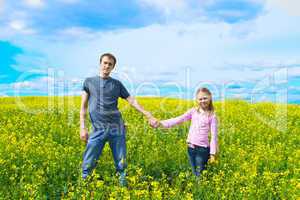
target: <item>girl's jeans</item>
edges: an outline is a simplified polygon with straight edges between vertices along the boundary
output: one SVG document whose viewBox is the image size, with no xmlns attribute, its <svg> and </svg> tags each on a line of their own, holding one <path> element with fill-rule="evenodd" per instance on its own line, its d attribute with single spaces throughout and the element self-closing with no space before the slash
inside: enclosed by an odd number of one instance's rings
<svg viewBox="0 0 300 200">
<path fill-rule="evenodd" d="M 125 137 L 126 133 L 124 125 L 118 126 L 112 126 L 108 125 L 104 127 L 94 131 L 90 135 L 87 144 L 86 149 L 83 156 L 82 171 L 82 178 L 86 178 L 92 171 L 96 166 L 96 164 L 106 143 L 108 141 L 113 155 L 114 163 L 117 172 L 122 173 L 127 166 L 126 159 L 126 142 Z"/>
<path fill-rule="evenodd" d="M 194 146 L 196 147 L 194 148 L 192 148 L 188 146 L 188 153 L 189 161 L 191 165 L 193 173 L 197 176 L 199 176 L 204 169 L 206 169 L 206 166 L 209 158 L 210 152 L 210 151 L 209 147 Z"/>
</svg>

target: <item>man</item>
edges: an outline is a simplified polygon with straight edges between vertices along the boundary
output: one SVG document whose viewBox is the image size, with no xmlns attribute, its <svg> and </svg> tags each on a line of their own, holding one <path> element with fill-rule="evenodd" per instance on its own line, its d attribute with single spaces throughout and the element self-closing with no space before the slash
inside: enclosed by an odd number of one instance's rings
<svg viewBox="0 0 300 200">
<path fill-rule="evenodd" d="M 120 97 L 127 100 L 130 105 L 147 117 L 149 122 L 152 126 L 156 126 L 159 122 L 152 116 L 150 112 L 144 110 L 142 106 L 138 104 L 135 98 L 131 96 L 120 81 L 110 77 L 110 75 L 116 64 L 116 58 L 111 53 L 106 53 L 100 56 L 100 75 L 84 79 L 80 115 L 80 138 L 87 143 L 83 157 L 82 170 L 82 177 L 85 179 L 95 167 L 104 147 L 105 143 L 108 142 L 112 151 L 115 167 L 120 176 L 119 181 L 121 186 L 126 186 L 126 149 L 125 132 L 126 132 L 123 120 L 120 112 L 118 109 L 118 98 Z M 85 120 L 86 118 L 87 108 L 89 108 L 89 113 L 93 129 L 92 133 L 89 136 Z"/>
</svg>

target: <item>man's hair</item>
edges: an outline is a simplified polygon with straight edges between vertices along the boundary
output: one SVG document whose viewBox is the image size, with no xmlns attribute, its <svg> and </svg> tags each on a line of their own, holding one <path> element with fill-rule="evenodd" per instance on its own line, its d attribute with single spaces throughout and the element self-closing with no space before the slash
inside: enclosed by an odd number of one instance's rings
<svg viewBox="0 0 300 200">
<path fill-rule="evenodd" d="M 101 55 L 100 58 L 100 64 L 102 61 L 103 57 L 107 56 L 108 58 L 113 60 L 114 62 L 114 66 L 115 66 L 117 61 L 114 55 L 110 53 L 105 53 Z"/>
</svg>

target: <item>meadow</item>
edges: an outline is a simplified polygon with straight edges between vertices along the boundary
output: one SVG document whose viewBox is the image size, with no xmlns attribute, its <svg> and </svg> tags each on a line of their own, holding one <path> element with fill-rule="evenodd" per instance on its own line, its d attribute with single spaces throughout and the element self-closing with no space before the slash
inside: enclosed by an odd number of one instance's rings
<svg viewBox="0 0 300 200">
<path fill-rule="evenodd" d="M 268 103 L 257 103 L 253 104 L 238 100 L 229 100 L 214 103 L 219 120 L 219 151 L 217 162 L 208 166 L 208 170 L 204 171 L 200 179 L 196 179 L 192 174 L 188 161 L 186 149 L 186 138 L 189 126 L 188 122 L 170 129 L 152 129 L 147 123 L 146 119 L 123 101 L 120 102 L 119 106 L 127 126 L 127 136 L 128 188 L 119 187 L 109 146 L 106 145 L 96 169 L 90 179 L 86 181 L 81 180 L 81 168 L 82 156 L 85 146 L 79 137 L 79 115 L 80 97 L 14 97 L 0 99 L 0 199 L 300 199 L 300 106 Z M 151 98 L 138 98 L 139 102 L 157 118 L 164 119 L 176 116 L 184 112 L 193 105 L 192 101 L 173 99 Z"/>
</svg>

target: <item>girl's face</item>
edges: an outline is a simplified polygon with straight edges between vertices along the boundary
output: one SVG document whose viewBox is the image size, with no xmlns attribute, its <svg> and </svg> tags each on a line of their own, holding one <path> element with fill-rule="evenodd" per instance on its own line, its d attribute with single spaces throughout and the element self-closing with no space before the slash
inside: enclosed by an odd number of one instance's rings
<svg viewBox="0 0 300 200">
<path fill-rule="evenodd" d="M 196 99 L 199 106 L 204 110 L 206 110 L 209 106 L 211 98 L 212 97 L 208 94 L 203 92 L 199 92 L 197 95 Z"/>
</svg>

